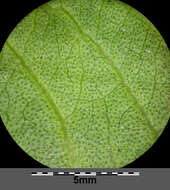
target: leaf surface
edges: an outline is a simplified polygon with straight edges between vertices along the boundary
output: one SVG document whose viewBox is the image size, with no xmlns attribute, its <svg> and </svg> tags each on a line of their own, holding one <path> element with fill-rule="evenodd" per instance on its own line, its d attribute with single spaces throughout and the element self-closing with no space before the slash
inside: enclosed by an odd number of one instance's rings
<svg viewBox="0 0 170 190">
<path fill-rule="evenodd" d="M 116 0 L 109 1 L 105 0 L 61 0 L 52 0 L 33 11 L 20 22 L 12 32 L 5 43 L 0 55 L 0 114 L 10 134 L 20 147 L 32 157 L 43 164 L 53 168 L 117 168 L 125 166 L 140 156 L 149 149 L 161 134 L 169 119 L 170 107 L 169 101 L 170 97 L 170 56 L 168 48 L 162 37 L 155 27 L 140 13 L 126 4 Z"/>
</svg>

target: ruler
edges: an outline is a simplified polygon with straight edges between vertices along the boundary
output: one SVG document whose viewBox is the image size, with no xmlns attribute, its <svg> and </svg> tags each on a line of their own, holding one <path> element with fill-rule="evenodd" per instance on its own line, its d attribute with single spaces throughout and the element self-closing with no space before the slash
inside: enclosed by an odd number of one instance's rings
<svg viewBox="0 0 170 190">
<path fill-rule="evenodd" d="M 34 176 L 73 176 L 71 175 L 78 176 L 140 176 L 140 172 L 112 172 L 114 171 L 106 172 L 101 172 L 103 171 L 99 172 L 62 172 L 64 171 L 60 172 L 61 171 L 57 172 L 53 171 L 55 172 L 32 172 L 31 175 Z"/>
</svg>

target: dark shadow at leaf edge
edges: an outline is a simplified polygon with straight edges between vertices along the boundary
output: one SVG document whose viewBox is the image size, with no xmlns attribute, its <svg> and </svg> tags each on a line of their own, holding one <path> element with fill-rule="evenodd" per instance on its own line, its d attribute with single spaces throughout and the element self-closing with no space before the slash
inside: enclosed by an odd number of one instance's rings
<svg viewBox="0 0 170 190">
<path fill-rule="evenodd" d="M 165 128 L 160 136 L 157 140 L 152 146 L 152 147 L 148 149 L 145 153 L 133 162 L 125 166 L 124 168 L 170 168 L 170 155 L 168 154 L 167 153 L 168 149 L 167 145 L 170 144 L 170 137 L 169 139 L 170 133 L 170 120 L 169 120 L 166 127 Z"/>
<path fill-rule="evenodd" d="M 11 136 L 1 120 L 0 121 L 0 144 L 2 145 L 0 151 L 0 168 L 48 168 L 48 167 L 40 163 L 34 159 L 25 152 L 24 152 L 20 146 L 16 144 L 16 143 Z"/>
</svg>

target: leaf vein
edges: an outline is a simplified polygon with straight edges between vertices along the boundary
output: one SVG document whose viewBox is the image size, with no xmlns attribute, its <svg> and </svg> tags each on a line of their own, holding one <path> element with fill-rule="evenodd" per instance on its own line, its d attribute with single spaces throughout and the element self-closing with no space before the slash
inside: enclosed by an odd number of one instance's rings
<svg viewBox="0 0 170 190">
<path fill-rule="evenodd" d="M 18 54 L 16 50 L 12 47 L 8 41 L 6 41 L 6 44 L 9 48 L 14 54 L 18 59 L 20 62 L 17 63 L 22 67 L 22 68 L 27 75 L 28 77 L 37 88 L 42 96 L 43 96 L 45 100 L 50 106 L 54 113 L 56 122 L 59 122 L 61 126 L 61 130 L 63 134 L 64 145 L 66 153 L 68 157 L 69 163 L 68 162 L 69 167 L 71 167 L 76 163 L 73 163 L 73 150 L 71 146 L 70 140 L 68 136 L 67 131 L 65 124 L 65 122 L 59 110 L 53 100 L 51 96 L 48 92 L 46 88 L 40 83 L 35 75 L 31 69 L 25 63 L 25 62 L 21 56 L 21 55 Z"/>
<path fill-rule="evenodd" d="M 131 90 L 128 85 L 126 85 L 123 77 L 121 73 L 116 66 L 115 66 L 113 61 L 107 56 L 98 43 L 94 41 L 92 37 L 85 33 L 83 31 L 80 27 L 76 20 L 75 19 L 65 8 L 55 9 L 50 6 L 51 5 L 46 5 L 47 9 L 48 8 L 55 14 L 58 12 L 60 12 L 64 14 L 75 26 L 79 34 L 83 40 L 87 42 L 88 41 L 92 43 L 98 52 L 103 58 L 106 62 L 106 63 L 112 67 L 112 71 L 113 69 L 118 75 L 120 79 L 121 84 L 126 90 L 127 94 L 129 98 L 134 104 L 136 108 L 136 109 L 141 115 L 146 122 L 146 123 L 150 130 L 154 139 L 157 139 L 158 135 L 157 131 L 155 130 L 151 124 L 151 123 L 146 114 L 143 107 L 141 106 L 134 95 L 132 95 Z"/>
</svg>

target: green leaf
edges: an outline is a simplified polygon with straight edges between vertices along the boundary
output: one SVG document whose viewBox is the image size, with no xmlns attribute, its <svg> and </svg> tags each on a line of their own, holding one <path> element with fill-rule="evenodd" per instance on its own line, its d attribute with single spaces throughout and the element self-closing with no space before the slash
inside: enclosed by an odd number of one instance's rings
<svg viewBox="0 0 170 190">
<path fill-rule="evenodd" d="M 0 114 L 5 125 L 14 140 L 25 152 L 38 161 L 47 166 L 54 168 L 117 168 L 122 167 L 134 161 L 149 149 L 160 136 L 169 119 L 170 111 L 170 55 L 167 45 L 158 31 L 142 14 L 129 6 L 117 0 L 108 1 L 104 0 L 52 0 L 33 11 L 20 22 L 12 32 L 5 43 L 0 55 Z"/>
</svg>

